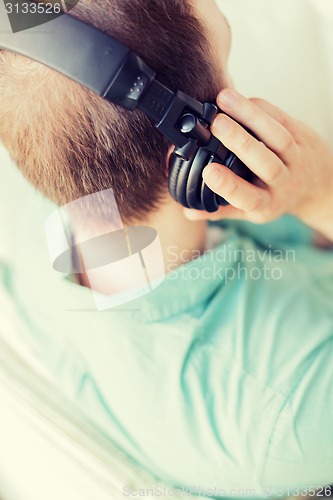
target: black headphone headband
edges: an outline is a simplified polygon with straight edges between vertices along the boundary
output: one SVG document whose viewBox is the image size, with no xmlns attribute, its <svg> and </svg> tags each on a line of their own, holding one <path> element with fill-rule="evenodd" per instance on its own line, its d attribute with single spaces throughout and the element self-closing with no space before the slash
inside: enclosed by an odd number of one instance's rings
<svg viewBox="0 0 333 500">
<path fill-rule="evenodd" d="M 19 33 L 10 33 L 0 29 L 0 48 L 9 50 L 28 57 L 52 68 L 88 88 L 98 95 L 128 110 L 141 109 L 154 121 L 157 126 L 161 125 L 160 131 L 170 139 L 176 146 L 184 146 L 188 139 L 181 134 L 176 126 L 178 119 L 182 116 L 184 109 L 192 110 L 200 116 L 203 114 L 203 105 L 197 101 L 181 93 L 174 93 L 155 80 L 155 74 L 137 55 L 115 39 L 85 23 L 67 14 L 63 14 L 48 23 L 40 25 Z M 170 111 L 170 118 L 176 123 L 165 122 L 167 111 L 172 103 L 175 104 Z"/>
<path fill-rule="evenodd" d="M 97 94 L 104 97 L 107 93 L 117 75 L 124 64 L 130 52 L 125 46 L 100 31 L 77 20 L 71 16 L 64 14 L 47 23 L 22 32 L 6 34 L 0 31 L 0 48 L 9 50 L 31 58 L 60 72 L 90 89 Z"/>
<path fill-rule="evenodd" d="M 179 91 L 173 92 L 156 80 L 154 71 L 150 68 L 134 53 L 117 40 L 69 15 L 64 13 L 47 23 L 14 34 L 9 28 L 9 23 L 6 15 L 0 17 L 0 48 L 15 52 L 35 60 L 52 68 L 88 88 L 98 95 L 128 110 L 140 109 L 153 120 L 156 128 L 176 146 L 175 155 L 183 162 L 192 162 L 201 147 L 205 148 L 207 161 L 225 162 L 230 153 L 208 130 L 218 110 L 213 104 L 200 102 Z M 188 185 L 185 191 L 193 194 L 188 198 L 192 200 L 194 191 L 198 199 L 195 208 L 217 211 L 218 204 L 226 204 L 223 200 L 202 185 L 201 173 L 207 162 L 198 171 L 195 177 L 197 185 Z M 178 196 L 178 173 L 169 184 L 170 192 L 176 200 L 186 205 Z M 182 165 L 177 162 L 177 173 Z M 188 163 L 185 167 L 190 171 Z M 0 14 L 2 4 L 0 0 Z"/>
</svg>

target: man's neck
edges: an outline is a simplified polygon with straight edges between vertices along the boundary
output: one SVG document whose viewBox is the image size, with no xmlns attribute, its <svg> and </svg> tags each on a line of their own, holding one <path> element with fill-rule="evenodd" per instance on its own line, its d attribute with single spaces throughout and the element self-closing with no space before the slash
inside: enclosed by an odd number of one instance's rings
<svg viewBox="0 0 333 500">
<path fill-rule="evenodd" d="M 163 252 L 166 271 L 170 271 L 191 260 L 205 251 L 205 247 L 207 232 L 207 223 L 202 221 L 198 222 L 192 222 L 185 218 L 183 214 L 183 207 L 172 201 L 168 204 L 163 206 L 163 209 L 149 218 L 144 225 L 152 227 L 156 230 L 159 236 Z"/>
<path fill-rule="evenodd" d="M 163 254 L 164 264 L 166 273 L 171 271 L 197 257 L 205 251 L 205 245 L 207 233 L 207 223 L 202 221 L 197 222 L 193 222 L 186 219 L 183 214 L 183 208 L 173 200 L 169 199 L 159 210 L 151 214 L 145 220 L 141 220 L 132 224 L 134 226 L 144 226 L 154 228 L 158 234 Z M 121 276 L 115 276 L 111 269 L 101 267 L 100 269 L 95 269 L 93 275 L 85 272 L 78 276 L 78 280 L 80 284 L 104 294 L 114 294 L 122 288 Z M 79 241 L 84 241 L 84 235 L 78 233 L 75 235 Z M 83 269 L 85 265 L 84 254 L 80 252 Z M 108 230 L 112 231 L 112 227 Z"/>
</svg>

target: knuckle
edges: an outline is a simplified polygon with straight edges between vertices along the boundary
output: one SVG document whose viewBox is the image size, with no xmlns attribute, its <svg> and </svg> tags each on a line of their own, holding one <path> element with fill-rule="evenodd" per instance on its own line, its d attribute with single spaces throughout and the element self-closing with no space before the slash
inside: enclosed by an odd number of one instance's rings
<svg viewBox="0 0 333 500">
<path fill-rule="evenodd" d="M 263 208 L 265 200 L 264 196 L 256 196 L 256 198 L 252 201 L 249 204 L 247 211 L 252 212 L 258 212 Z M 260 214 L 261 216 L 263 215 L 261 214 Z"/>
<path fill-rule="evenodd" d="M 240 149 L 244 152 L 248 151 L 251 145 L 252 141 L 252 138 L 248 133 L 244 134 L 240 140 L 240 144 L 239 145 Z"/>
<path fill-rule="evenodd" d="M 288 129 L 290 126 L 290 119 L 285 113 L 281 113 L 277 116 L 277 120 L 284 128 Z"/>
<path fill-rule="evenodd" d="M 239 186 L 237 181 L 235 180 L 234 180 L 230 182 L 226 191 L 226 195 L 231 196 L 235 195 L 238 190 L 238 188 Z"/>
<path fill-rule="evenodd" d="M 257 116 L 257 108 L 254 106 L 250 106 L 248 111 L 246 117 L 245 116 L 246 121 L 251 123 L 251 122 L 255 121 L 255 120 Z"/>
<path fill-rule="evenodd" d="M 287 133 L 289 134 L 286 134 L 282 141 L 281 146 L 281 150 L 284 152 L 291 149 L 294 145 L 295 143 L 293 138 L 291 134 Z"/>
<path fill-rule="evenodd" d="M 265 174 L 265 180 L 270 184 L 275 183 L 281 175 L 283 171 L 282 166 L 280 163 L 271 163 L 267 168 Z"/>
</svg>

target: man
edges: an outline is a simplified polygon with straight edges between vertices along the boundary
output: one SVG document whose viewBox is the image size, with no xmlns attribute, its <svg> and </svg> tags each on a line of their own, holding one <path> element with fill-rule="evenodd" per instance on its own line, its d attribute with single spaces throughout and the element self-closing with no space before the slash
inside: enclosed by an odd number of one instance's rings
<svg viewBox="0 0 333 500">
<path fill-rule="evenodd" d="M 332 482 L 332 342 L 333 323 L 332 290 L 332 255 L 311 247 L 312 231 L 295 219 L 284 219 L 276 225 L 281 234 L 260 243 L 233 230 L 218 233 L 218 246 L 204 221 L 190 222 L 166 191 L 166 169 L 169 146 L 141 114 L 132 115 L 118 109 L 43 66 L 8 53 L 2 54 L 0 75 L 2 120 L 0 137 L 27 178 L 57 205 L 112 187 L 124 223 L 154 226 L 160 235 L 167 269 L 177 267 L 156 290 L 119 311 L 102 314 L 78 311 L 89 304 L 91 283 L 83 273 L 79 281 L 86 287 L 51 272 L 40 238 L 46 213 L 51 209 L 41 197 L 22 199 L 26 210 L 18 225 L 10 283 L 15 300 L 29 323 L 41 355 L 67 391 L 81 402 L 82 406 L 130 456 L 160 478 L 175 486 L 217 488 L 221 496 L 232 496 L 237 491 L 252 490 L 252 497 L 294 494 L 298 487 L 315 487 Z M 249 165 L 261 180 L 250 186 L 221 167 L 211 166 L 204 172 L 207 183 L 234 205 L 221 210 L 219 217 L 238 217 L 261 224 L 289 212 L 332 240 L 330 183 L 333 156 L 326 144 L 311 131 L 266 102 L 246 100 L 229 88 L 219 95 L 218 104 L 230 116 L 251 129 L 261 141 L 252 138 L 229 117 L 223 130 L 221 116 L 214 123 L 213 132 Z M 226 67 L 231 37 L 227 24 L 212 1 L 115 1 L 106 2 L 81 1 L 72 14 L 106 31 L 136 51 L 161 76 L 160 80 L 174 89 L 180 89 L 201 100 L 213 100 L 222 88 L 231 86 Z M 110 214 L 106 205 L 98 216 L 106 225 Z M 292 259 L 287 233 L 295 232 Z M 98 277 L 92 287 L 98 292 L 100 285 Z M 112 281 L 110 291 L 118 285 Z"/>
</svg>

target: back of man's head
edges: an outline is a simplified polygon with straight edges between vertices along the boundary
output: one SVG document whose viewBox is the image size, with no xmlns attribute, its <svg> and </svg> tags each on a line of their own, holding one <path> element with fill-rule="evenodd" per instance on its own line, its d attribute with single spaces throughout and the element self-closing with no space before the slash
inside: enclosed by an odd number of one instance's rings
<svg viewBox="0 0 333 500">
<path fill-rule="evenodd" d="M 150 120 L 139 111 L 129 112 L 112 105 L 86 89 L 48 68 L 28 59 L 6 52 L 0 52 L 0 97 L 1 107 L 0 138 L 26 177 L 50 199 L 61 205 L 89 194 L 109 188 L 113 188 L 123 222 L 144 218 L 148 212 L 158 207 L 167 189 L 166 160 L 169 143 L 154 128 Z M 113 36 L 133 50 L 158 74 L 159 80 L 173 90 L 181 90 L 200 100 L 214 100 L 219 90 L 217 71 L 205 31 L 191 0 L 81 0 L 72 11 L 73 15 Z M 106 206 L 103 216 L 108 217 L 108 211 Z"/>
</svg>

